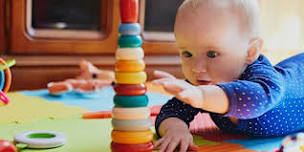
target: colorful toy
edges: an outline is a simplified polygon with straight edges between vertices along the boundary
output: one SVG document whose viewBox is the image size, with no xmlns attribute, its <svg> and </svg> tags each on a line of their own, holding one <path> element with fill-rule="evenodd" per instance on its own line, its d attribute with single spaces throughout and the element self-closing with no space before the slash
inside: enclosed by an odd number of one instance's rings
<svg viewBox="0 0 304 152">
<path fill-rule="evenodd" d="M 304 152 L 304 133 L 296 133 L 298 134 L 286 136 L 283 140 L 281 144 L 281 145 L 280 149 L 275 152 Z"/>
<path fill-rule="evenodd" d="M 67 92 L 74 91 L 80 93 L 84 93 L 93 92 L 106 86 L 110 86 L 112 83 L 114 79 L 114 75 L 113 71 L 101 70 L 97 68 L 91 63 L 87 61 L 82 61 L 80 64 L 80 74 L 77 78 L 73 79 L 68 79 L 64 81 L 55 82 L 51 82 L 47 84 L 47 86 L 48 90 L 51 95 L 60 95 Z"/>
<path fill-rule="evenodd" d="M 118 40 L 118 43 L 119 47 L 124 48 L 134 48 L 141 47 L 142 43 L 142 40 L 140 36 L 130 35 L 121 35 Z"/>
<path fill-rule="evenodd" d="M 124 23 L 136 23 L 138 19 L 138 0 L 120 0 L 120 10 L 121 22 Z"/>
<path fill-rule="evenodd" d="M 145 68 L 145 64 L 143 60 L 118 60 L 115 64 L 115 71 L 124 72 L 139 72 L 144 70 Z"/>
<path fill-rule="evenodd" d="M 141 31 L 141 28 L 139 24 L 137 23 L 132 23 L 128 24 L 120 24 L 119 29 L 119 33 L 123 35 L 139 35 Z"/>
<path fill-rule="evenodd" d="M 130 96 L 143 95 L 147 92 L 147 88 L 145 84 L 141 83 L 143 84 L 116 84 L 114 85 L 114 89 L 117 95 L 123 95 Z"/>
<path fill-rule="evenodd" d="M 4 104 L 8 104 L 9 102 L 9 98 L 4 94 L 5 93 L 0 90 L 0 99 Z"/>
<path fill-rule="evenodd" d="M 147 119 L 137 120 L 126 120 L 112 119 L 112 125 L 114 130 L 127 131 L 143 131 L 147 130 L 151 127 L 152 123 L 151 117 Z"/>
<path fill-rule="evenodd" d="M 14 140 L 17 145 L 19 144 L 23 144 L 27 145 L 23 148 L 53 148 L 61 146 L 65 144 L 66 140 L 66 138 L 62 133 L 50 131 L 28 131 L 30 132 L 26 132 L 16 135 L 14 138 Z"/>
<path fill-rule="evenodd" d="M 4 140 L 0 140 L 0 152 L 17 152 L 17 149 L 14 144 L 8 141 Z"/>
<path fill-rule="evenodd" d="M 115 56 L 116 60 L 139 60 L 144 58 L 144 52 L 142 48 L 138 47 L 139 48 L 118 48 L 116 51 Z"/>
<path fill-rule="evenodd" d="M 123 131 L 113 130 L 111 134 L 112 141 L 115 143 L 126 144 L 142 144 L 147 143 L 153 140 L 153 132 L 149 129 L 150 130 L 142 131 Z"/>
<path fill-rule="evenodd" d="M 153 150 L 153 142 L 150 142 L 142 144 L 121 144 L 112 142 L 111 144 L 111 148 L 112 152 L 121 152 L 125 151 L 136 152 L 152 152 Z"/>
<path fill-rule="evenodd" d="M 145 83 L 147 79 L 147 76 L 145 72 L 115 72 L 115 82 L 119 84 L 138 84 Z"/>
<path fill-rule="evenodd" d="M 9 102 L 9 98 L 4 94 L 7 93 L 10 88 L 12 79 L 11 72 L 9 68 L 16 64 L 16 61 L 13 59 L 5 61 L 1 58 L 0 59 L 0 91 L 0 102 L 1 100 L 4 104 L 8 104 Z"/>
<path fill-rule="evenodd" d="M 146 107 L 129 108 L 118 107 L 114 107 L 112 110 L 112 118 L 116 119 L 125 120 L 135 120 L 148 119 L 150 116 L 150 108 Z"/>
<path fill-rule="evenodd" d="M 136 107 L 146 107 L 148 104 L 148 96 L 146 95 L 131 96 L 127 96 L 115 95 L 114 98 L 114 103 L 116 107 L 131 107 L 129 108 Z"/>
<path fill-rule="evenodd" d="M 137 22 L 138 18 L 138 0 L 120 0 L 120 9 L 121 21 L 122 23 L 119 28 L 120 36 L 118 40 L 118 48 L 115 55 L 116 59 L 115 68 L 115 82 L 114 89 L 116 93 L 114 100 L 115 107 L 112 110 L 112 125 L 114 129 L 111 135 L 112 139 L 111 150 L 117 152 L 123 152 L 127 151 L 138 152 L 151 152 L 153 148 L 153 132 L 149 129 L 151 125 L 150 112 L 150 108 L 146 107 L 148 104 L 148 98 L 145 94 L 147 90 L 145 83 L 147 79 L 147 76 L 145 72 L 145 64 L 143 60 L 144 54 L 142 47 L 141 49 L 142 41 L 141 36 L 139 36 L 141 28 Z"/>
</svg>

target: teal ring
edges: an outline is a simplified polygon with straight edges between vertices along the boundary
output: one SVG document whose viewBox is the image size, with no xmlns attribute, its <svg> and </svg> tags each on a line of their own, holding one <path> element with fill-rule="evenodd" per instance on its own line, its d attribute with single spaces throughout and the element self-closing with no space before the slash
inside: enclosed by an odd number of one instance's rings
<svg viewBox="0 0 304 152">
<path fill-rule="evenodd" d="M 148 104 L 148 97 L 147 95 L 133 96 L 127 96 L 115 95 L 114 98 L 114 103 L 116 107 L 130 107 L 128 108 L 135 107 L 146 107 Z"/>
<path fill-rule="evenodd" d="M 142 43 L 142 40 L 140 36 L 136 35 L 121 35 L 118 40 L 118 44 L 120 48 L 134 48 L 141 47 Z"/>
<path fill-rule="evenodd" d="M 123 35 L 139 35 L 141 31 L 141 28 L 139 24 L 137 23 L 132 23 L 128 24 L 120 24 L 119 29 L 119 33 Z"/>
</svg>

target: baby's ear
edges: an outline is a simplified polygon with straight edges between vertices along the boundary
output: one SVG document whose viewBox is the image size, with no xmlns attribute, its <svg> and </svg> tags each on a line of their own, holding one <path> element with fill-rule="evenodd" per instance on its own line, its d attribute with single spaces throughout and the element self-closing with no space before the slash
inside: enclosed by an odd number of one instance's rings
<svg viewBox="0 0 304 152">
<path fill-rule="evenodd" d="M 263 40 L 261 38 L 257 37 L 252 39 L 249 41 L 249 49 L 248 47 L 246 62 L 248 65 L 253 63 L 259 56 L 262 50 L 263 44 Z"/>
</svg>

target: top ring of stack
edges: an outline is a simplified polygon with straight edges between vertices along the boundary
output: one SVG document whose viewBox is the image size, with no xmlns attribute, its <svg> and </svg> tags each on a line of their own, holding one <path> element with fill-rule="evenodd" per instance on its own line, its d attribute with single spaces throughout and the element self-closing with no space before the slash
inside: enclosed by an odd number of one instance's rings
<svg viewBox="0 0 304 152">
<path fill-rule="evenodd" d="M 121 23 L 136 23 L 138 20 L 138 0 L 120 0 L 120 11 Z"/>
</svg>

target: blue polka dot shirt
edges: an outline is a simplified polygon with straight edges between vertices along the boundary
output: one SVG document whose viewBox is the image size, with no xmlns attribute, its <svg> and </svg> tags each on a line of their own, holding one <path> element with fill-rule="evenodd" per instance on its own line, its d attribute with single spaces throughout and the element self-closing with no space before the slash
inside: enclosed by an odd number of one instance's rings
<svg viewBox="0 0 304 152">
<path fill-rule="evenodd" d="M 212 119 L 218 127 L 225 131 L 252 136 L 277 136 L 289 134 L 304 129 L 304 53 L 288 58 L 274 66 L 273 67 L 265 56 L 261 55 L 258 58 L 253 64 L 249 65 L 241 75 L 239 79 L 231 82 L 216 84 L 223 89 L 229 100 L 229 109 L 227 113 L 223 115 L 209 112 Z M 189 105 L 182 102 L 175 98 L 173 98 L 166 103 L 161 109 L 160 113 L 157 117 L 155 125 L 158 136 L 158 127 L 162 121 L 170 117 L 175 117 L 184 121 L 188 126 L 198 112 L 207 112 L 201 109 L 194 108 Z M 238 123 L 234 124 L 230 121 L 229 117 L 233 117 L 238 118 Z"/>
</svg>

